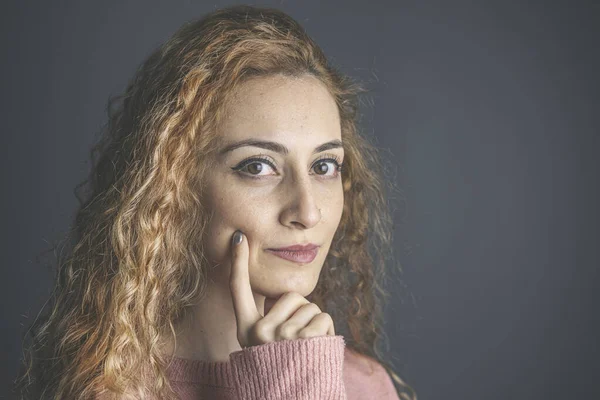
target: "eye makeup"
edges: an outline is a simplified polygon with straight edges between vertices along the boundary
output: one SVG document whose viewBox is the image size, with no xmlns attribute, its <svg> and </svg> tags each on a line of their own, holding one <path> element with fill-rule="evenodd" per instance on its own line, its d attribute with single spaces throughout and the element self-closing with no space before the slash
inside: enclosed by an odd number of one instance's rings
<svg viewBox="0 0 600 400">
<path fill-rule="evenodd" d="M 256 179 L 262 179 L 267 176 L 271 176 L 274 174 L 262 175 L 253 174 L 243 171 L 247 166 L 255 164 L 267 164 L 271 168 L 276 171 L 275 162 L 272 157 L 264 154 L 259 154 L 259 155 L 243 160 L 237 166 L 230 168 L 245 178 Z M 311 169 L 315 169 L 315 166 L 330 163 L 334 165 L 333 169 L 334 173 L 333 175 L 329 175 L 315 174 L 324 177 L 323 179 L 331 179 L 338 178 L 342 170 L 343 164 L 340 156 L 332 153 L 326 153 L 320 157 L 312 164 Z"/>
</svg>

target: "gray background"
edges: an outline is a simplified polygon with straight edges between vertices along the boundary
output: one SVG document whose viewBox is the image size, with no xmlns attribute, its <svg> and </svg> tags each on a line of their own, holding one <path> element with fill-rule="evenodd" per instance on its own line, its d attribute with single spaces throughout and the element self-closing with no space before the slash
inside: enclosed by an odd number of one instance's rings
<svg viewBox="0 0 600 400">
<path fill-rule="evenodd" d="M 363 129 L 373 134 L 392 163 L 405 199 L 396 213 L 395 253 L 404 268 L 405 288 L 390 284 L 392 295 L 386 309 L 386 328 L 401 375 L 416 389 L 420 399 L 521 399 L 598 398 L 598 295 L 598 229 L 599 59 L 598 49 L 600 8 L 591 2 L 445 1 L 278 1 L 251 3 L 278 7 L 296 17 L 343 71 L 367 82 L 372 91 L 364 105 Z M 184 22 L 230 2 L 168 1 L 3 2 L 2 21 L 2 236 L 2 347 L 1 396 L 13 378 L 21 351 L 22 326 L 28 325 L 50 293 L 52 274 L 35 257 L 67 229 L 77 204 L 73 189 L 87 174 L 89 151 L 102 124 L 106 121 L 105 105 L 109 95 L 120 93 L 140 62 Z"/>
</svg>

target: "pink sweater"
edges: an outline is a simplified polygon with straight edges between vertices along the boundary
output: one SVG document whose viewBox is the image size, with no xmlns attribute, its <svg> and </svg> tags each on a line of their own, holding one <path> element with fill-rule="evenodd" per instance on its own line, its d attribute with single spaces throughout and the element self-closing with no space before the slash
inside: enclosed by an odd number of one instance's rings
<svg viewBox="0 0 600 400">
<path fill-rule="evenodd" d="M 174 358 L 167 371 L 170 382 L 182 400 L 227 399 L 265 399 L 299 399 L 364 400 L 368 399 L 391 400 L 399 400 L 391 379 L 386 370 L 374 360 L 357 354 L 345 347 L 344 336 L 338 335 L 279 341 L 251 347 L 229 354 L 229 361 L 219 362 L 212 362 Z"/>
</svg>

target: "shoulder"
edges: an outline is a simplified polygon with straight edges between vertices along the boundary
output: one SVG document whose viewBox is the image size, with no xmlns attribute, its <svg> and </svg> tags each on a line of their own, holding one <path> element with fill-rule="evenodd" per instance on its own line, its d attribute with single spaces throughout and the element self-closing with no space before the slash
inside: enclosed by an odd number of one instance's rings
<svg viewBox="0 0 600 400">
<path fill-rule="evenodd" d="M 356 399 L 363 398 L 375 398 L 382 399 L 395 398 L 396 392 L 393 382 L 385 367 L 379 362 L 373 358 L 350 349 L 346 347 L 344 355 L 344 364 L 343 379 L 349 395 L 354 394 Z"/>
<path fill-rule="evenodd" d="M 375 373 L 379 373 L 386 372 L 385 368 L 375 359 L 367 355 L 358 352 L 350 348 L 346 347 L 344 353 L 344 362 L 345 366 L 351 370 L 362 374 L 371 375 Z"/>
</svg>

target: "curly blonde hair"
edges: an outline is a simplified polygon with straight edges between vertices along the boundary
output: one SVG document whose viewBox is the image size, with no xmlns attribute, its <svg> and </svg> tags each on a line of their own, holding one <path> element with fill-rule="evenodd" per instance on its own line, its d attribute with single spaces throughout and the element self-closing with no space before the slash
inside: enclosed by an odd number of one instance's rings
<svg viewBox="0 0 600 400">
<path fill-rule="evenodd" d="M 51 311 L 31 324 L 32 345 L 27 349 L 15 386 L 22 399 L 81 399 L 117 392 L 121 398 L 177 398 L 165 373 L 169 358 L 160 351 L 175 335 L 174 328 L 207 287 L 207 264 L 202 246 L 208 212 L 200 200 L 207 158 L 219 148 L 215 130 L 223 116 L 223 105 L 235 89 L 248 78 L 279 74 L 293 77 L 311 74 L 326 86 L 338 105 L 345 159 L 342 177 L 344 196 L 343 214 L 317 285 L 308 298 L 334 318 L 336 330 L 343 334 L 349 350 L 380 362 L 390 374 L 401 399 L 416 400 L 416 392 L 393 371 L 392 364 L 379 355 L 375 342 L 383 336 L 381 303 L 389 294 L 379 285 L 386 280 L 385 262 L 392 247 L 392 223 L 379 156 L 375 147 L 358 134 L 358 95 L 367 90 L 329 64 L 323 52 L 292 17 L 276 9 L 243 5 L 219 9 L 195 21 L 186 23 L 142 64 L 122 95 L 108 100 L 108 123 L 101 138 L 91 151 L 92 167 L 89 177 L 75 191 L 80 204 L 72 227 L 61 245 L 68 248 L 65 258 L 58 257 L 55 287 L 50 299 Z"/>
</svg>

